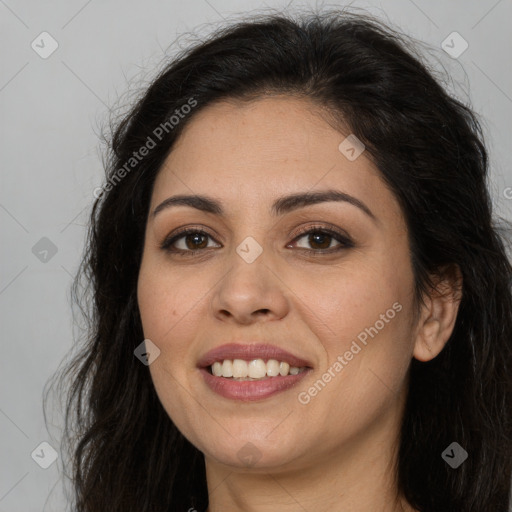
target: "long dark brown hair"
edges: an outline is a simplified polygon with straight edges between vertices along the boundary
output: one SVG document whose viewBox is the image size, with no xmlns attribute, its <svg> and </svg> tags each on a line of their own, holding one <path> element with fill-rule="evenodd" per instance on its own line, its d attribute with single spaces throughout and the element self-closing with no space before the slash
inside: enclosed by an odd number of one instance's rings
<svg viewBox="0 0 512 512">
<path fill-rule="evenodd" d="M 133 354 L 143 337 L 136 294 L 149 203 L 156 174 L 187 122 L 204 107 L 224 98 L 253 99 L 265 94 L 290 94 L 309 98 L 325 108 L 359 138 L 399 202 L 408 227 L 417 298 L 430 287 L 429 277 L 447 266 L 458 265 L 463 275 L 463 294 L 454 331 L 443 351 L 429 363 L 412 359 L 407 403 L 402 425 L 397 474 L 399 490 L 412 506 L 423 512 L 508 512 L 512 457 L 512 269 L 506 252 L 505 238 L 493 214 L 488 189 L 488 156 L 480 123 L 470 106 L 451 95 L 414 48 L 413 41 L 369 15 L 337 10 L 296 16 L 269 14 L 230 24 L 172 59 L 125 116 L 114 126 L 106 166 L 106 182 L 93 205 L 85 253 L 74 286 L 74 296 L 90 323 L 77 355 L 65 366 L 59 380 L 60 389 L 66 393 L 64 451 L 69 455 L 73 486 L 73 510 L 77 512 L 129 512 L 205 510 L 208 500 L 203 455 L 182 436 L 166 413 L 157 397 L 148 369 Z M 468 452 L 468 459 L 455 470 L 440 455 L 454 440 Z M 156 145 L 135 163 L 133 154 L 152 140 Z"/>
</svg>

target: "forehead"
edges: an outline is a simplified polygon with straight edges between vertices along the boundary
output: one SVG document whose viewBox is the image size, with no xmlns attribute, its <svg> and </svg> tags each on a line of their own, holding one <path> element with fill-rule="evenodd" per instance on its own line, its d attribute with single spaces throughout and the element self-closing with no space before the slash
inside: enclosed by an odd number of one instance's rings
<svg viewBox="0 0 512 512">
<path fill-rule="evenodd" d="M 372 208 L 398 209 L 397 202 L 382 180 L 378 170 L 364 152 L 354 160 L 349 160 L 339 148 L 350 133 L 349 129 L 342 132 L 329 124 L 317 105 L 308 99 L 285 96 L 274 96 L 247 102 L 234 100 L 217 102 L 196 113 L 186 126 L 163 165 L 156 179 L 152 201 L 153 206 L 173 194 L 210 194 L 229 204 L 259 207 L 284 194 L 300 193 L 317 189 L 334 188 L 360 198 Z"/>
</svg>

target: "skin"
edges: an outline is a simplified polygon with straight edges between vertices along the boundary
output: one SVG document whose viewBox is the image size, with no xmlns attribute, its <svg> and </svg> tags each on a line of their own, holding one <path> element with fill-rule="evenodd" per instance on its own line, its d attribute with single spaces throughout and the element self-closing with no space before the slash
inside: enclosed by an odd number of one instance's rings
<svg viewBox="0 0 512 512">
<path fill-rule="evenodd" d="M 439 282 L 445 293 L 428 295 L 418 317 L 414 317 L 414 284 L 406 225 L 398 203 L 365 152 L 351 162 L 337 148 L 351 130 L 342 133 L 329 124 L 317 106 L 305 98 L 271 96 L 249 102 L 225 101 L 210 105 L 191 118 L 159 173 L 152 194 L 138 286 L 138 299 L 145 338 L 151 339 L 162 351 L 149 368 L 160 402 L 181 432 L 204 454 L 210 498 L 209 512 L 220 511 L 408 511 L 415 510 L 397 493 L 394 469 L 411 357 L 426 361 L 439 354 L 452 332 L 459 302 L 453 292 L 461 276 Z M 199 358 L 213 347 L 233 342 L 269 342 L 310 361 L 314 370 L 296 387 L 257 402 L 238 402 L 216 395 L 203 381 L 196 365 Z M 307 405 L 298 401 L 298 394 L 309 389 L 349 348 L 360 332 L 374 324 L 397 302 L 403 307 L 349 362 Z M 365 203 L 376 219 L 348 202 L 322 202 L 274 217 L 269 207 L 280 195 L 337 188 Z M 204 229 L 211 235 L 195 242 L 202 252 L 180 256 L 159 247 L 165 238 L 185 224 Z M 162 201 L 176 194 L 206 194 L 221 202 L 225 216 L 203 212 L 189 206 L 176 206 L 151 214 Z M 297 231 L 314 225 L 344 230 L 355 244 L 335 252 L 312 255 L 314 249 L 341 246 L 334 238 L 315 242 Z M 250 265 L 235 250 L 250 235 L 264 250 Z M 237 454 L 249 442 L 259 460 L 248 468 Z M 190 238 L 175 241 L 175 247 L 185 250 L 195 247 Z"/>
</svg>

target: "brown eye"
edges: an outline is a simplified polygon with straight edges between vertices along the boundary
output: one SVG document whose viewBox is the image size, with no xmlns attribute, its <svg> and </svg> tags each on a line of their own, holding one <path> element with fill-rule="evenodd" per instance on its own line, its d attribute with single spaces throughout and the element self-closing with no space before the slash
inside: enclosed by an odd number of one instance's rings
<svg viewBox="0 0 512 512">
<path fill-rule="evenodd" d="M 162 244 L 161 248 L 169 252 L 176 253 L 192 253 L 212 247 L 208 245 L 208 239 L 214 240 L 209 234 L 201 230 L 195 229 L 187 229 L 166 239 Z M 214 245 L 214 247 L 218 247 L 221 245 Z"/>
<path fill-rule="evenodd" d="M 331 235 L 319 232 L 317 232 L 308 234 L 308 243 L 311 244 L 312 248 L 317 249 L 325 249 L 329 248 L 333 239 Z"/>
<path fill-rule="evenodd" d="M 207 236 L 200 233 L 195 233 L 193 234 L 189 234 L 184 237 L 186 247 L 191 250 L 199 249 L 203 248 L 207 246 Z M 206 240 L 206 245 L 205 243 Z"/>
<path fill-rule="evenodd" d="M 310 229 L 295 238 L 294 243 L 295 247 L 308 250 L 313 253 L 330 253 L 349 248 L 354 246 L 353 242 L 345 235 L 329 229 L 319 227 L 317 228 Z"/>
</svg>

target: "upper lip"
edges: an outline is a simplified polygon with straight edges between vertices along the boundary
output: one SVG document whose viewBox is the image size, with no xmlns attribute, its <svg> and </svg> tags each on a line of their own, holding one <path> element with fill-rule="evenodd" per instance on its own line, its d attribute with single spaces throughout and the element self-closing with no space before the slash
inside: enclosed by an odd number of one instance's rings
<svg viewBox="0 0 512 512">
<path fill-rule="evenodd" d="M 200 358 L 198 362 L 198 367 L 205 368 L 210 366 L 215 362 L 220 362 L 227 359 L 240 359 L 248 361 L 256 359 L 261 359 L 266 360 L 273 359 L 288 363 L 292 366 L 299 367 L 311 367 L 311 363 L 285 350 L 270 344 L 262 344 L 256 343 L 246 344 L 230 343 L 215 348 L 209 351 Z"/>
</svg>

